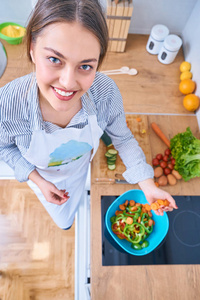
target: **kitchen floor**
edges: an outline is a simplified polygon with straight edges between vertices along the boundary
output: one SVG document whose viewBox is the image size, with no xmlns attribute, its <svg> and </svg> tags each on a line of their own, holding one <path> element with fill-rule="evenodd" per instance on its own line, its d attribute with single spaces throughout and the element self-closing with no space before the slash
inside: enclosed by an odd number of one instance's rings
<svg viewBox="0 0 200 300">
<path fill-rule="evenodd" d="M 60 300 L 74 300 L 74 271 L 75 249 L 75 225 L 68 231 L 61 230 L 55 225 L 38 200 L 26 183 L 20 183 L 15 180 L 0 180 L 0 255 L 0 299 L 3 300 Z"/>
</svg>

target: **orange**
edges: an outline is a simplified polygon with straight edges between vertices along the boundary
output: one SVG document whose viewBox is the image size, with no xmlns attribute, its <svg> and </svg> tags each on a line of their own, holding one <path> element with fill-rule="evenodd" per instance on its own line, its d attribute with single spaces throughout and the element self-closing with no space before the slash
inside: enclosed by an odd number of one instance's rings
<svg viewBox="0 0 200 300">
<path fill-rule="evenodd" d="M 180 66 L 180 70 L 181 72 L 190 71 L 191 67 L 191 64 L 189 62 L 185 61 L 183 61 Z"/>
<path fill-rule="evenodd" d="M 183 100 L 183 105 L 185 108 L 187 110 L 192 112 L 196 110 L 199 106 L 199 97 L 194 94 L 189 94 L 185 96 Z"/>
<path fill-rule="evenodd" d="M 189 71 L 184 71 L 186 72 L 182 72 L 180 76 L 180 80 L 188 79 L 192 79 L 193 74 Z"/>
<path fill-rule="evenodd" d="M 189 94 L 193 93 L 195 89 L 196 85 L 194 81 L 190 79 L 185 79 L 181 81 L 179 85 L 179 89 L 181 93 L 186 95 Z"/>
</svg>

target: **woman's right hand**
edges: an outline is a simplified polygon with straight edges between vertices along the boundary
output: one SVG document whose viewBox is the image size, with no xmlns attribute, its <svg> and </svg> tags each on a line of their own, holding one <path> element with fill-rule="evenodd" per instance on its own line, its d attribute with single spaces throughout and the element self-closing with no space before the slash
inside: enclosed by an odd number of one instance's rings
<svg viewBox="0 0 200 300">
<path fill-rule="evenodd" d="M 30 173 L 29 178 L 32 181 L 37 185 L 43 194 L 45 198 L 48 202 L 53 203 L 59 205 L 61 205 L 67 201 L 70 197 L 68 196 L 68 192 L 65 191 L 67 190 L 60 190 L 52 183 L 46 180 L 42 177 L 40 175 L 35 169 L 34 171 Z"/>
<path fill-rule="evenodd" d="M 65 191 L 67 190 L 59 190 L 55 185 L 50 182 L 45 180 L 39 187 L 45 198 L 48 202 L 53 203 L 58 205 L 62 205 L 64 203 L 69 199 L 68 192 Z"/>
</svg>

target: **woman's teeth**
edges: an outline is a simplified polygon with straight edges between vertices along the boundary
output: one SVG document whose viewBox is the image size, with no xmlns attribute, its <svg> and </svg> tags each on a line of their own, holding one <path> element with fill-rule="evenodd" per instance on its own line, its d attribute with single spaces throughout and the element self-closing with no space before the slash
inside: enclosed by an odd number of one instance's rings
<svg viewBox="0 0 200 300">
<path fill-rule="evenodd" d="M 70 96 L 74 93 L 72 92 L 65 92 L 60 90 L 56 88 L 54 88 L 55 91 L 62 96 Z"/>
</svg>

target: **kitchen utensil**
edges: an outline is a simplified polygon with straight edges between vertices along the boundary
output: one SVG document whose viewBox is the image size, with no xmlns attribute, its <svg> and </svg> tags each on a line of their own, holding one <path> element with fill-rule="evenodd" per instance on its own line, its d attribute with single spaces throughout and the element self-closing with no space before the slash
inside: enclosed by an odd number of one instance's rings
<svg viewBox="0 0 200 300">
<path fill-rule="evenodd" d="M 0 25 L 0 38 L 4 39 L 5 40 L 10 44 L 15 44 L 13 45 L 20 44 L 22 41 L 23 37 L 25 33 L 25 29 L 24 27 L 16 23 L 10 22 L 4 22 L 6 23 L 1 23 Z M 11 37 L 6 35 L 2 33 L 1 32 L 5 27 L 7 27 L 8 26 L 13 26 L 17 28 L 21 28 L 24 29 L 24 31 L 23 35 L 15 37 Z"/>
<path fill-rule="evenodd" d="M 118 72 L 125 72 L 129 70 L 129 67 L 125 66 L 121 67 L 120 69 L 116 69 L 110 70 L 100 71 L 103 73 Z"/>
<path fill-rule="evenodd" d="M 138 73 L 136 69 L 132 68 L 127 71 L 112 72 L 108 72 L 104 74 L 109 75 L 116 75 L 120 74 L 123 75 L 121 74 L 135 75 Z"/>
<path fill-rule="evenodd" d="M 129 184 L 126 180 L 122 179 L 105 178 L 95 178 L 95 183 L 112 184 L 116 183 L 119 184 L 117 183 L 125 184 Z"/>
<path fill-rule="evenodd" d="M 124 239 L 119 239 L 113 232 L 111 228 L 111 223 L 110 218 L 115 215 L 116 210 L 119 210 L 119 205 L 124 203 L 127 200 L 135 200 L 135 202 L 143 204 L 148 203 L 144 194 L 141 190 L 134 189 L 136 190 L 130 190 L 124 193 L 115 200 L 113 202 L 109 207 L 106 213 L 105 218 L 105 225 L 108 232 L 111 240 L 111 244 L 113 244 L 113 239 L 115 244 L 119 247 L 120 246 L 122 250 L 128 253 L 133 255 L 140 256 L 145 255 L 153 251 L 162 241 L 165 237 L 168 231 L 169 227 L 169 222 L 167 214 L 164 212 L 163 216 L 157 215 L 152 210 L 153 220 L 156 221 L 152 232 L 147 239 L 149 243 L 149 246 L 140 250 L 136 250 L 131 247 L 131 243 Z"/>
<path fill-rule="evenodd" d="M 124 180 L 124 179 L 123 175 L 119 173 L 115 173 L 115 178 L 117 179 Z"/>
<path fill-rule="evenodd" d="M 5 49 L 2 43 L 0 41 L 0 79 L 3 74 L 6 68 L 7 64 L 7 58 L 6 54 Z"/>
</svg>

